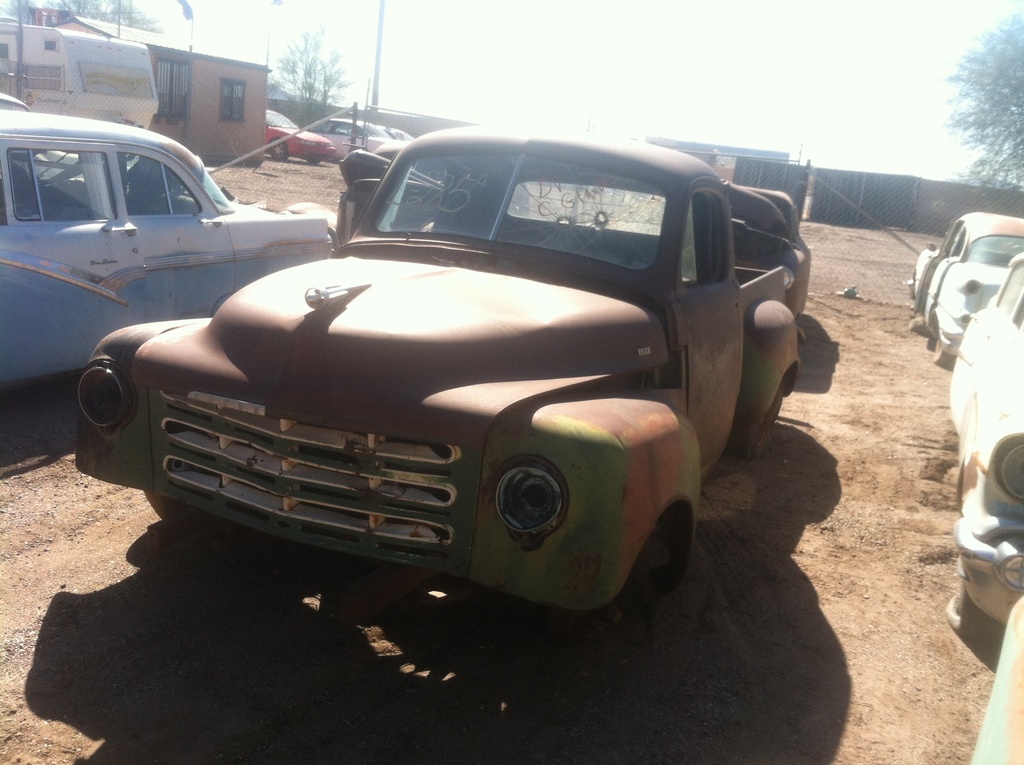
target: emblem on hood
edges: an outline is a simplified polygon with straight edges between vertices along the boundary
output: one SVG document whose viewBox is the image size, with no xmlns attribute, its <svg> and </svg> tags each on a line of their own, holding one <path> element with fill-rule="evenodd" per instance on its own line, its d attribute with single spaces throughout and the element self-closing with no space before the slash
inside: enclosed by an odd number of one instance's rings
<svg viewBox="0 0 1024 765">
<path fill-rule="evenodd" d="M 315 310 L 330 306 L 343 308 L 356 297 L 372 285 L 364 284 L 351 287 L 345 286 L 311 287 L 305 291 L 305 301 L 308 306 Z"/>
</svg>

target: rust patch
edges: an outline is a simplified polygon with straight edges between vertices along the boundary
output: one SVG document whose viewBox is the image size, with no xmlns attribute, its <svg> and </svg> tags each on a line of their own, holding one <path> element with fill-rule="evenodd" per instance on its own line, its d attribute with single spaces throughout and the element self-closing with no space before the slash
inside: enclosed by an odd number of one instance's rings
<svg viewBox="0 0 1024 765">
<path fill-rule="evenodd" d="M 568 594 L 579 596 L 585 596 L 594 590 L 601 567 L 602 560 L 599 552 L 580 553 L 572 553 L 568 558 L 569 576 L 565 589 Z"/>
</svg>

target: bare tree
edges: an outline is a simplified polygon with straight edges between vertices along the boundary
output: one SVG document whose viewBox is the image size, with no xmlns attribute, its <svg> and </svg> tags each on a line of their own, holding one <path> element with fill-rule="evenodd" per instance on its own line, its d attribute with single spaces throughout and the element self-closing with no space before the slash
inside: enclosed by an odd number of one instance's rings
<svg viewBox="0 0 1024 765">
<path fill-rule="evenodd" d="M 1001 187 L 1021 187 L 1024 183 L 1024 16 L 1015 16 L 990 33 L 980 38 L 978 45 L 963 57 L 950 81 L 958 90 L 954 112 L 948 125 L 960 135 L 965 146 L 981 150 L 981 156 L 971 166 L 968 178 Z"/>
<path fill-rule="evenodd" d="M 345 71 L 342 67 L 340 54 L 336 51 L 325 51 L 323 43 L 324 33 L 322 29 L 316 33 L 303 32 L 299 39 L 289 43 L 285 54 L 278 60 L 276 69 L 271 79 L 271 84 L 292 96 L 294 100 L 294 109 L 289 110 L 293 119 L 301 124 L 309 124 L 333 112 L 351 83 L 344 80 Z"/>
</svg>

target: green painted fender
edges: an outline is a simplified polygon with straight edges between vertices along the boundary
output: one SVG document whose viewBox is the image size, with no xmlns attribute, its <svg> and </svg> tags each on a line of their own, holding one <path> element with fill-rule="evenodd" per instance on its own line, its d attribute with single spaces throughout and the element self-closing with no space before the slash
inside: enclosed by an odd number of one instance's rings
<svg viewBox="0 0 1024 765">
<path fill-rule="evenodd" d="M 690 509 L 691 536 L 700 493 L 700 455 L 695 432 L 677 405 L 678 391 L 654 391 L 632 395 L 519 407 L 504 413 L 495 423 L 486 443 L 469 574 L 471 580 L 537 602 L 575 610 L 595 609 L 610 603 L 622 588 L 639 553 L 665 508 L 678 503 Z M 495 493 L 505 465 L 518 458 L 540 459 L 560 472 L 569 499 L 560 522 L 539 539 L 528 540 L 508 528 L 498 514 Z"/>
</svg>

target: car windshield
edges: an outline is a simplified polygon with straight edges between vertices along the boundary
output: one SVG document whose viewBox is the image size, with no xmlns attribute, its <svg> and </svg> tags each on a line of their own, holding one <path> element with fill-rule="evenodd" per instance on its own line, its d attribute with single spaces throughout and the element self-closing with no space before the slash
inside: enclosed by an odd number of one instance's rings
<svg viewBox="0 0 1024 765">
<path fill-rule="evenodd" d="M 417 159 L 404 168 L 404 174 L 380 216 L 377 227 L 382 232 L 458 236 L 520 244 L 593 259 L 640 271 L 655 262 L 665 208 L 665 195 L 651 183 L 606 172 L 587 166 L 510 154 L 461 154 Z"/>
<path fill-rule="evenodd" d="M 1024 237 L 1004 236 L 993 236 L 983 237 L 973 242 L 967 257 L 966 262 L 991 266 L 1008 267 L 1010 260 L 1016 255 L 1024 250 Z"/>
<path fill-rule="evenodd" d="M 290 129 L 297 129 L 298 127 L 295 123 L 280 113 L 268 110 L 266 113 L 267 126 Z"/>
</svg>

